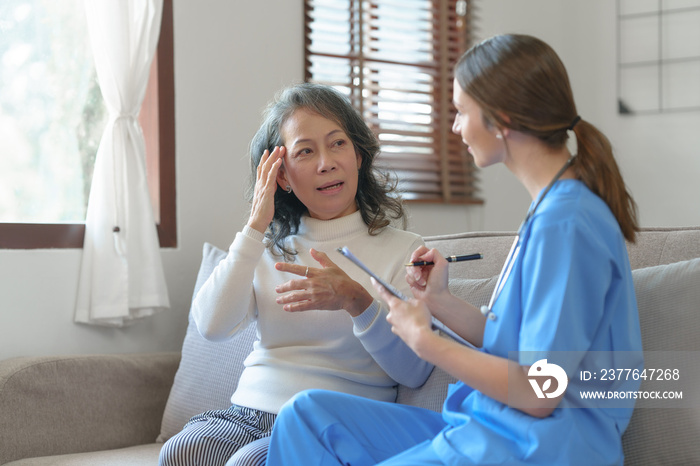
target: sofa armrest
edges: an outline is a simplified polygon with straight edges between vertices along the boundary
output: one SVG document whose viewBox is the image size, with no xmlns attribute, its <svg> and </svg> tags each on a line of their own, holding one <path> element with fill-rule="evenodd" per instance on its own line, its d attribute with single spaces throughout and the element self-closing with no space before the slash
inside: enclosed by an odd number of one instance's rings
<svg viewBox="0 0 700 466">
<path fill-rule="evenodd" d="M 0 361 L 0 464 L 21 458 L 112 449 L 155 442 L 159 432 L 164 408 L 179 363 L 180 353 L 141 353 L 142 354 L 84 355 L 49 357 L 23 357 Z"/>
</svg>

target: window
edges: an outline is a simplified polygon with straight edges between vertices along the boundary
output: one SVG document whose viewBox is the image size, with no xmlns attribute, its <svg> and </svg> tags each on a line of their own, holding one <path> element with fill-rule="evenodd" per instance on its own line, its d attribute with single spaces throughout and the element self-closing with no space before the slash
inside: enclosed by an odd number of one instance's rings
<svg viewBox="0 0 700 466">
<path fill-rule="evenodd" d="M 0 4 L 0 69 L 3 83 L 12 83 L 0 89 L 0 126 L 5 128 L 0 145 L 0 177 L 13 182 L 0 183 L 0 248 L 21 249 L 50 248 L 81 248 L 83 242 L 85 213 L 95 155 L 106 121 L 106 113 L 95 75 L 82 8 L 82 1 L 28 0 L 7 0 Z M 165 0 L 158 49 L 152 67 L 146 94 L 139 118 L 144 130 L 147 150 L 147 172 L 161 247 L 176 247 L 175 200 L 173 43 L 172 0 Z M 68 123 L 67 129 L 56 125 L 56 121 Z M 14 139 L 9 143 L 4 132 Z"/>
<path fill-rule="evenodd" d="M 617 0 L 618 38 L 618 110 L 620 114 L 655 114 L 659 113 L 700 110 L 700 14 L 700 0 L 642 2 L 629 0 Z"/>
<path fill-rule="evenodd" d="M 380 140 L 383 149 L 376 166 L 396 175 L 403 198 L 407 201 L 441 203 L 482 203 L 477 197 L 475 167 L 460 138 L 451 131 L 454 115 L 452 100 L 453 65 L 470 44 L 471 18 L 470 3 L 465 0 L 305 0 L 305 80 L 331 85 L 348 95 Z"/>
</svg>

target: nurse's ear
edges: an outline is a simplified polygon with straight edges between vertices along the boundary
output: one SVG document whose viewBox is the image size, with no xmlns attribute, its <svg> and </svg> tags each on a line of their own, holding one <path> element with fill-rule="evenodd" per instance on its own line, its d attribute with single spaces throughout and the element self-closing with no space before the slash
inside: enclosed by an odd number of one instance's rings
<svg viewBox="0 0 700 466">
<path fill-rule="evenodd" d="M 508 136 L 510 131 L 509 128 L 496 128 L 495 131 L 495 137 L 498 139 L 506 139 Z"/>
<path fill-rule="evenodd" d="M 495 116 L 490 116 L 484 115 L 485 120 L 485 125 L 492 133 L 497 139 L 505 139 L 509 136 L 510 132 L 510 127 L 511 120 L 509 116 L 501 112 L 500 112 Z"/>
</svg>

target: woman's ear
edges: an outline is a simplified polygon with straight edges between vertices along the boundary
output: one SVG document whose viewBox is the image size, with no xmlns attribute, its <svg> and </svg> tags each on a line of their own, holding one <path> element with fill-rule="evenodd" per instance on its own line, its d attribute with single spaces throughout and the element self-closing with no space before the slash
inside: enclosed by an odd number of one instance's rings
<svg viewBox="0 0 700 466">
<path fill-rule="evenodd" d="M 277 175 L 276 179 L 277 183 L 283 190 L 287 190 L 287 188 L 290 184 L 287 179 L 286 173 L 284 169 L 284 164 L 282 164 L 279 169 Z"/>
</svg>

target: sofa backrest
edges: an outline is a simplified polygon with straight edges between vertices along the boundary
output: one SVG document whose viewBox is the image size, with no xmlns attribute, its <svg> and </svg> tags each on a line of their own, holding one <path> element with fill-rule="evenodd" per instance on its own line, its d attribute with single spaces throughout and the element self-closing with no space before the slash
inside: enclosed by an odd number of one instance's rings
<svg viewBox="0 0 700 466">
<path fill-rule="evenodd" d="M 154 440 L 161 427 L 160 419 L 177 365 L 178 353 L 137 353 L 129 354 L 45 356 L 18 357 L 0 361 L 0 465 L 24 458 L 58 455 L 88 451 L 117 449 Z M 50 459 L 36 462 L 25 460 L 21 464 L 54 464 Z"/>
<path fill-rule="evenodd" d="M 515 237 L 515 232 L 469 232 L 457 234 L 425 237 L 425 241 L 428 247 L 433 247 L 439 250 L 444 256 L 480 252 L 485 255 L 482 260 L 469 262 L 467 266 L 460 268 L 455 276 L 468 279 L 489 277 L 498 274 L 505 260 L 510 247 Z M 657 265 L 662 265 L 700 257 L 700 227 L 680 227 L 678 228 L 646 228 L 640 231 L 634 244 L 628 243 L 628 252 L 632 270 Z"/>
</svg>

